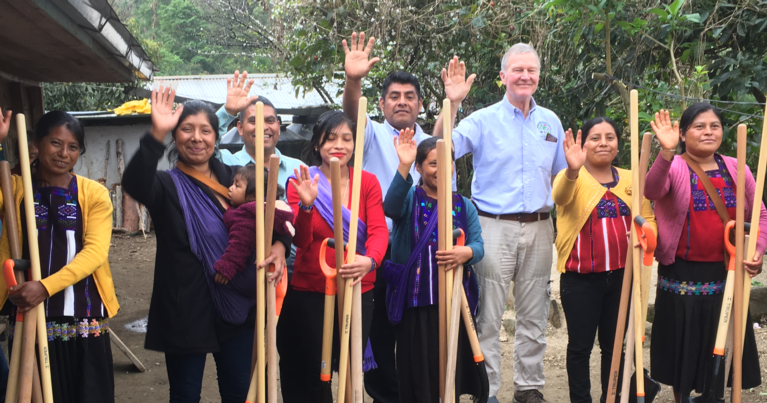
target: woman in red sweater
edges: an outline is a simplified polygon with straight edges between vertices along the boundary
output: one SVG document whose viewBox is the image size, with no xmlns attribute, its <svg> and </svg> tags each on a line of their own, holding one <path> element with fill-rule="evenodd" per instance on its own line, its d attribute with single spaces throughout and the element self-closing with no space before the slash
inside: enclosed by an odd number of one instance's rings
<svg viewBox="0 0 767 403">
<path fill-rule="evenodd" d="M 325 278 L 319 265 L 319 251 L 323 240 L 334 237 L 330 172 L 330 159 L 334 157 L 340 159 L 344 212 L 344 235 L 348 236 L 352 181 L 356 180 L 349 166 L 354 150 L 355 139 L 353 122 L 341 112 L 333 111 L 322 114 L 313 128 L 313 135 L 303 158 L 311 167 L 304 166 L 289 179 L 288 201 L 295 214 L 295 236 L 293 241 L 297 248 L 294 270 L 277 328 L 277 344 L 279 355 L 283 402 L 319 402 L 321 398 L 321 384 L 320 380 Z M 356 259 L 355 263 L 344 265 L 338 272 L 344 278 L 352 278 L 362 283 L 362 337 L 366 369 L 373 369 L 368 340 L 373 308 L 373 290 L 376 268 L 380 266 L 388 245 L 388 231 L 383 212 L 381 187 L 375 175 L 362 171 L 361 182 L 357 254 L 363 256 Z M 334 369 L 339 346 L 337 326 L 334 330 Z M 329 266 L 335 267 L 334 254 L 328 253 L 326 257 Z"/>
</svg>

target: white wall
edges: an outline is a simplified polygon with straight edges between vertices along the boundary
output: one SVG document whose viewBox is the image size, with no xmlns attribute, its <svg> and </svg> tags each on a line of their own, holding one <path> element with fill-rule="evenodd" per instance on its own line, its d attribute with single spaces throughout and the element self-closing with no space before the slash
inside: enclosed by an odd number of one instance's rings
<svg viewBox="0 0 767 403">
<path fill-rule="evenodd" d="M 137 150 L 140 140 L 152 125 L 148 122 L 133 125 L 117 126 L 85 126 L 86 153 L 81 155 L 73 170 L 76 174 L 96 180 L 105 176 L 105 160 L 107 156 L 106 145 L 109 141 L 109 157 L 106 178 L 106 186 L 111 189 L 112 185 L 120 182 L 117 169 L 116 144 L 118 139 L 123 139 L 123 155 L 126 167 Z M 165 155 L 158 163 L 157 170 L 168 170 L 169 164 Z M 170 144 L 171 138 L 169 133 L 164 144 Z"/>
</svg>

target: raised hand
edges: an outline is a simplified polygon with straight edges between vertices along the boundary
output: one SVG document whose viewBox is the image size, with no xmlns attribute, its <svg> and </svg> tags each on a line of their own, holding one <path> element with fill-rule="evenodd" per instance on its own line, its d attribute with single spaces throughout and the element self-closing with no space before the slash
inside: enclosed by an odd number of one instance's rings
<svg viewBox="0 0 767 403">
<path fill-rule="evenodd" d="M 393 138 L 394 144 L 401 165 L 407 167 L 408 171 L 415 160 L 417 152 L 417 146 L 416 141 L 414 138 L 414 132 L 412 128 L 407 128 L 400 131 L 400 135 Z"/>
<path fill-rule="evenodd" d="M 679 142 L 680 137 L 679 122 L 677 121 L 672 124 L 668 110 L 661 110 L 660 112 L 655 114 L 655 120 L 650 122 L 653 131 L 663 151 L 675 150 Z"/>
<path fill-rule="evenodd" d="M 582 145 L 582 132 L 579 130 L 575 139 L 573 139 L 572 129 L 568 129 L 565 134 L 565 138 L 563 142 L 563 146 L 565 154 L 565 158 L 568 165 L 568 169 L 572 172 L 577 174 L 585 163 L 587 153 L 585 149 Z"/>
<path fill-rule="evenodd" d="M 151 100 L 152 103 L 151 112 L 152 127 L 150 132 L 155 139 L 162 143 L 167 133 L 174 129 L 178 123 L 179 118 L 183 109 L 183 104 L 178 106 L 174 112 L 173 105 L 175 97 L 175 91 L 169 87 L 165 87 L 161 85 L 158 89 L 152 91 Z"/>
<path fill-rule="evenodd" d="M 227 113 L 234 115 L 244 110 L 254 101 L 259 97 L 257 96 L 248 96 L 250 90 L 255 80 L 252 79 L 248 81 L 247 78 L 248 73 L 245 71 L 240 75 L 238 69 L 234 73 L 233 78 L 227 78 L 227 93 L 226 102 L 224 106 Z"/>
<path fill-rule="evenodd" d="M 476 74 L 472 74 L 466 79 L 466 68 L 464 62 L 460 61 L 458 57 L 454 56 L 449 62 L 447 71 L 443 67 L 441 74 L 442 80 L 444 84 L 447 98 L 454 104 L 460 103 L 467 96 L 476 77 Z"/>
<path fill-rule="evenodd" d="M 357 79 L 361 79 L 367 75 L 373 67 L 380 59 L 376 57 L 369 59 L 370 54 L 374 45 L 375 38 L 371 37 L 365 47 L 365 33 L 361 32 L 358 37 L 357 33 L 353 32 L 351 38 L 351 46 L 347 46 L 347 41 L 344 39 L 342 43 L 345 55 L 344 67 L 347 78 Z"/>
<path fill-rule="evenodd" d="M 12 112 L 9 108 L 4 114 L 0 113 L 0 142 L 4 141 L 7 136 L 9 132 L 10 125 Z"/>
<path fill-rule="evenodd" d="M 298 194 L 301 204 L 306 207 L 313 205 L 318 195 L 318 190 L 319 174 L 315 175 L 313 179 L 310 175 L 308 167 L 304 165 L 300 165 L 300 171 L 294 168 L 294 174 L 297 179 L 290 179 L 290 183 Z"/>
</svg>

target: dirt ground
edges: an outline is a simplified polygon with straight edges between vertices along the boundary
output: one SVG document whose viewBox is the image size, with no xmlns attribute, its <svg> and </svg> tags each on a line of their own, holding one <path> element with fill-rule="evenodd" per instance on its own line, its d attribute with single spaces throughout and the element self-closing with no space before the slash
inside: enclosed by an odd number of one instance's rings
<svg viewBox="0 0 767 403">
<path fill-rule="evenodd" d="M 121 310 L 110 323 L 112 328 L 148 369 L 144 374 L 135 369 L 131 362 L 118 348 L 113 345 L 116 402 L 157 402 L 168 401 L 168 384 L 163 354 L 144 349 L 143 319 L 147 317 L 151 295 L 155 252 L 155 238 L 153 232 L 146 237 L 114 234 L 110 251 L 110 262 Z M 569 402 L 565 359 L 567 340 L 567 329 L 562 315 L 562 327 L 557 329 L 549 325 L 547 332 L 548 347 L 544 359 L 546 378 L 544 395 L 548 402 Z M 513 337 L 502 343 L 503 363 L 503 385 L 498 397 L 501 402 L 511 402 L 513 394 Z M 220 402 L 214 361 L 209 354 L 203 383 L 202 402 Z M 767 380 L 767 323 L 761 323 L 763 329 L 755 330 L 759 349 L 763 380 Z M 599 402 L 599 347 L 596 343 L 591 360 L 592 395 L 595 402 Z M 743 392 L 743 403 L 767 402 L 767 388 L 763 385 L 755 389 Z M 552 267 L 552 298 L 559 300 L 559 276 Z M 664 387 L 655 402 L 673 402 L 673 396 L 669 387 Z M 649 348 L 645 348 L 645 363 L 649 368 Z M 461 402 L 471 402 L 465 396 Z M 367 396 L 366 402 L 373 401 Z"/>
</svg>

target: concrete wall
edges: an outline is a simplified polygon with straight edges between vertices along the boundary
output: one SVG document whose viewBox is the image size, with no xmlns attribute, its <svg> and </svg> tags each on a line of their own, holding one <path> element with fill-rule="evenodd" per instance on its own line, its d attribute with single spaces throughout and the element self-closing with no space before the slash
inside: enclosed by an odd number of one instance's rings
<svg viewBox="0 0 767 403">
<path fill-rule="evenodd" d="M 123 152 L 124 162 L 126 167 L 137 150 L 141 139 L 151 126 L 151 123 L 138 123 L 133 125 L 117 126 L 85 126 L 86 148 L 85 154 L 81 155 L 74 169 L 76 174 L 95 180 L 106 177 L 106 186 L 112 190 L 112 185 L 120 182 L 117 168 L 116 145 L 118 138 L 123 140 Z M 170 168 L 165 155 L 160 161 L 157 170 L 166 170 Z M 164 143 L 169 144 L 171 140 L 170 133 Z M 109 145 L 109 157 L 107 162 L 107 141 Z"/>
</svg>

